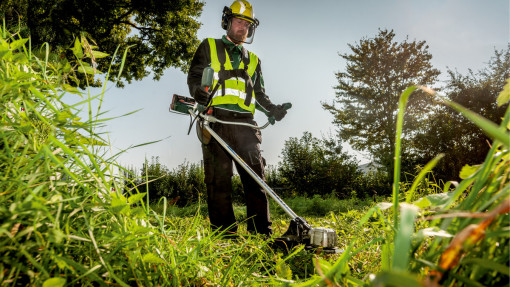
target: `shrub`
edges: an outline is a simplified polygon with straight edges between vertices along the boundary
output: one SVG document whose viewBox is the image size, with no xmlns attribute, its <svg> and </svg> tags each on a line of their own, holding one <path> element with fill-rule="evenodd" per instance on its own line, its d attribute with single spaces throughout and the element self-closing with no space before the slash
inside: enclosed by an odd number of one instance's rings
<svg viewBox="0 0 510 287">
<path fill-rule="evenodd" d="M 355 178 L 362 173 L 358 170 L 357 164 L 350 156 L 343 152 L 341 142 L 331 138 L 325 138 L 321 140 L 315 138 L 306 131 L 300 139 L 292 138 L 286 141 L 282 154 L 282 161 L 279 165 L 278 169 L 279 173 L 282 178 L 282 183 L 291 190 L 289 196 L 301 195 L 304 196 L 312 196 L 316 194 L 324 195 L 329 194 L 334 190 L 338 196 L 344 198 L 349 197 L 354 187 L 352 184 Z"/>
</svg>

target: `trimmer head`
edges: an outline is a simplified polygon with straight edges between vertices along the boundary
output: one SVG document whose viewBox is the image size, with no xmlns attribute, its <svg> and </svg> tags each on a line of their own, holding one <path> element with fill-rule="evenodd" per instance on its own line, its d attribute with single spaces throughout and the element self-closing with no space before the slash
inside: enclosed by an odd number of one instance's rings
<svg viewBox="0 0 510 287">
<path fill-rule="evenodd" d="M 275 239 L 273 244 L 277 247 L 285 250 L 289 250 L 300 244 L 304 244 L 306 250 L 315 251 L 319 251 L 323 253 L 334 254 L 343 252 L 343 250 L 336 247 L 338 241 L 338 237 L 335 231 L 332 229 L 322 227 L 312 228 L 306 221 L 306 220 L 300 217 L 296 217 L 290 221 L 289 228 L 282 236 Z"/>
</svg>

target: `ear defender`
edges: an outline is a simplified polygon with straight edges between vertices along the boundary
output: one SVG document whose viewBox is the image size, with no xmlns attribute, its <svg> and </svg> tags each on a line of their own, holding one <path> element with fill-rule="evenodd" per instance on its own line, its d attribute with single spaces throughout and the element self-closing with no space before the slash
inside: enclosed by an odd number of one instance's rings
<svg viewBox="0 0 510 287">
<path fill-rule="evenodd" d="M 228 30 L 228 27 L 230 19 L 232 16 L 232 11 L 229 7 L 225 6 L 223 10 L 222 18 L 221 23 L 221 25 L 222 29 L 227 30 Z"/>
</svg>

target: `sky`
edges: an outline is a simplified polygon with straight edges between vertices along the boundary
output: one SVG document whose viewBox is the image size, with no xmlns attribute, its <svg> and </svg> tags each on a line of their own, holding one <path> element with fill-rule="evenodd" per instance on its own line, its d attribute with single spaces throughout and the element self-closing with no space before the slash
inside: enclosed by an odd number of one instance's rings
<svg viewBox="0 0 510 287">
<path fill-rule="evenodd" d="M 510 0 L 333 0 L 306 1 L 302 0 L 252 0 L 255 16 L 261 22 L 255 33 L 254 43 L 245 46 L 260 57 L 267 94 L 275 104 L 290 102 L 293 106 L 283 120 L 263 130 L 262 153 L 269 165 L 278 165 L 285 142 L 292 137 L 300 138 L 306 130 L 318 138 L 334 135 L 338 127 L 332 124 L 333 116 L 322 108 L 322 103 L 332 103 L 335 97 L 336 73 L 344 70 L 346 63 L 339 55 L 352 53 L 348 45 L 356 45 L 362 39 L 374 38 L 381 29 L 393 30 L 396 34 L 395 41 L 426 41 L 432 56 L 431 64 L 442 72 L 441 79 L 445 81 L 448 68 L 467 75 L 468 69 L 476 71 L 484 68 L 496 50 L 506 49 L 510 39 Z M 186 81 L 187 75 L 177 69 L 169 68 L 158 82 L 149 77 L 127 85 L 123 88 L 116 88 L 110 82 L 104 96 L 103 111 L 108 111 L 104 117 L 117 117 L 136 110 L 141 110 L 129 116 L 117 118 L 107 122 L 103 130 L 111 144 L 110 153 L 114 154 L 127 149 L 118 159 L 119 164 L 139 170 L 146 159 L 158 156 L 160 162 L 171 170 L 184 163 L 200 163 L 202 156 L 201 148 L 194 129 L 187 135 L 190 120 L 189 116 L 170 113 L 169 107 L 173 93 L 190 97 Z M 230 6 L 232 1 L 206 1 L 200 20 L 202 24 L 197 36 L 201 40 L 208 37 L 219 38 L 226 32 L 221 28 L 221 15 L 224 6 Z M 371 160 L 369 156 L 353 150 L 346 144 L 344 150 L 358 159 L 361 165 Z M 268 121 L 263 114 L 259 113 L 255 117 L 260 126 Z M 133 146 L 160 140 L 156 143 L 128 149 Z"/>
</svg>

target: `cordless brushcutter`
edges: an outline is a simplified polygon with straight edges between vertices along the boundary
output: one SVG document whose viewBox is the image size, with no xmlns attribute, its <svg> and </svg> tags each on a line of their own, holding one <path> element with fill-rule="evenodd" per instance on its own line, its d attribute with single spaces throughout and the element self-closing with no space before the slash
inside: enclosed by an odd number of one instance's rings
<svg viewBox="0 0 510 287">
<path fill-rule="evenodd" d="M 192 122 L 198 118 L 197 129 L 204 133 L 204 130 L 222 146 L 230 155 L 267 193 L 291 218 L 288 230 L 280 237 L 275 239 L 275 245 L 289 250 L 293 247 L 300 244 L 304 244 L 306 249 L 315 250 L 321 248 L 324 253 L 339 253 L 343 251 L 336 247 L 338 237 L 334 229 L 319 227 L 314 228 L 303 218 L 298 216 L 248 165 L 222 138 L 212 130 L 209 123 L 216 123 L 248 126 L 254 129 L 263 129 L 270 125 L 275 123 L 274 117 L 268 114 L 268 122 L 261 127 L 247 123 L 237 122 L 231 122 L 220 120 L 208 113 L 203 111 L 204 109 L 195 103 L 194 99 L 181 96 L 174 94 L 170 108 L 170 111 L 182 114 L 190 114 Z M 212 85 L 212 80 L 211 71 L 206 68 L 203 75 L 202 82 L 202 86 L 209 87 Z M 290 109 L 292 105 L 289 103 L 283 105 L 285 109 Z M 203 133 L 198 135 L 202 137 Z"/>
</svg>

